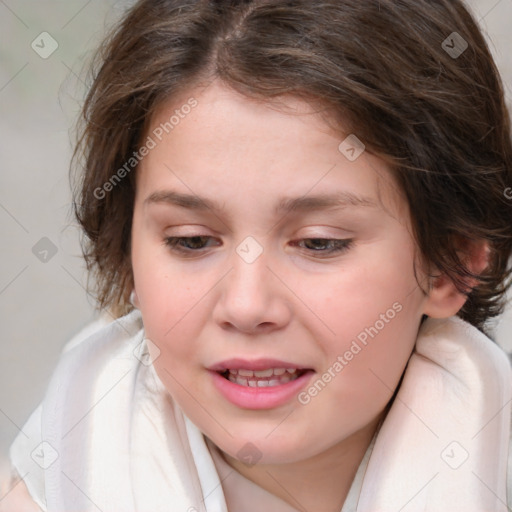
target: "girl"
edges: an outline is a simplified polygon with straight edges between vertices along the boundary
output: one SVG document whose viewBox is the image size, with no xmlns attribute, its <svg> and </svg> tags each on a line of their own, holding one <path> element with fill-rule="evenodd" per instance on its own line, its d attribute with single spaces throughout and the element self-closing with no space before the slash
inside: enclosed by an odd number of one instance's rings
<svg viewBox="0 0 512 512">
<path fill-rule="evenodd" d="M 141 0 L 131 9 L 102 48 L 83 113 L 83 132 L 75 155 L 85 160 L 77 183 L 75 213 L 84 230 L 84 256 L 96 281 L 99 306 L 116 312 L 115 322 L 95 324 L 68 344 L 43 401 L 11 448 L 11 460 L 20 480 L 16 493 L 26 492 L 35 509 L 50 511 L 274 511 L 506 511 L 512 377 L 507 357 L 488 336 L 485 321 L 501 313 L 510 282 L 512 150 L 509 119 L 497 70 L 474 20 L 459 0 L 382 0 L 269 1 Z"/>
</svg>

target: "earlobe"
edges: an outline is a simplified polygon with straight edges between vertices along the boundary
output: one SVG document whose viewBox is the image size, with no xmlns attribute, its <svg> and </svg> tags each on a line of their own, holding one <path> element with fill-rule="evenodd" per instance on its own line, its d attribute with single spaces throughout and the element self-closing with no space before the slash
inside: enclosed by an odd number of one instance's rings
<svg viewBox="0 0 512 512">
<path fill-rule="evenodd" d="M 474 273 L 480 274 L 486 269 L 489 264 L 490 256 L 490 250 L 489 243 L 486 241 L 477 242 L 471 241 L 468 244 L 468 248 L 465 253 L 470 255 L 468 265 L 470 270 Z M 476 280 L 473 280 L 474 284 L 471 286 L 476 286 Z"/>
<path fill-rule="evenodd" d="M 447 275 L 443 274 L 434 278 L 424 306 L 424 313 L 430 317 L 435 318 L 446 318 L 457 314 L 464 305 L 468 297 L 459 291 L 452 280 Z M 490 251 L 488 242 L 484 241 L 478 242 L 467 239 L 458 243 L 460 257 L 470 271 L 475 274 L 479 274 L 483 272 L 489 263 L 489 257 Z M 468 292 L 478 285 L 478 279 L 469 277 L 464 280 L 467 287 Z"/>
<path fill-rule="evenodd" d="M 139 309 L 139 301 L 134 287 L 131 292 L 129 300 L 132 305 L 133 306 L 138 309 Z"/>
<path fill-rule="evenodd" d="M 466 296 L 458 291 L 454 283 L 445 274 L 435 278 L 433 284 L 426 300 L 423 313 L 432 318 L 447 318 L 456 314 L 463 306 L 466 301 Z"/>
</svg>

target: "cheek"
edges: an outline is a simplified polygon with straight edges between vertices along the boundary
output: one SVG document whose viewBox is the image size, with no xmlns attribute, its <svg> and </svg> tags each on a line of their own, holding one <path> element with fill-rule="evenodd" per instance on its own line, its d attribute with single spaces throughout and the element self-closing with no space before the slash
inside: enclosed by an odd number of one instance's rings
<svg viewBox="0 0 512 512">
<path fill-rule="evenodd" d="M 346 270 L 311 283 L 311 289 L 320 291 L 308 295 L 308 305 L 312 311 L 318 312 L 321 323 L 311 315 L 310 329 L 315 324 L 315 332 L 323 334 L 316 337 L 326 356 L 326 369 L 332 367 L 341 355 L 344 362 L 339 375 L 344 374 L 336 386 L 341 394 L 360 398 L 363 403 L 369 400 L 387 400 L 396 386 L 414 346 L 421 317 L 421 304 L 424 298 L 414 275 L 412 246 L 402 242 L 403 250 L 399 252 L 383 245 L 380 250 L 368 252 L 366 257 L 358 258 L 358 264 L 351 265 L 347 258 Z M 301 288 L 300 294 L 306 294 L 306 288 Z"/>
<path fill-rule="evenodd" d="M 176 340 L 189 340 L 195 338 L 195 330 L 200 323 L 187 321 L 200 310 L 194 307 L 200 300 L 202 290 L 201 283 L 196 280 L 191 279 L 187 273 L 177 271 L 171 264 L 165 246 L 156 246 L 155 241 L 145 241 L 135 237 L 132 252 L 132 263 L 135 287 L 139 301 L 139 306 L 144 320 L 145 334 L 159 349 L 159 356 L 155 361 L 155 367 L 164 366 L 169 370 L 173 369 L 172 363 L 177 357 L 169 357 L 169 352 L 185 357 L 193 347 L 190 343 L 182 341 L 176 344 Z"/>
<path fill-rule="evenodd" d="M 138 292 L 141 312 L 144 319 L 145 332 L 147 337 L 157 344 L 163 355 L 171 351 L 176 354 L 188 353 L 194 349 L 193 340 L 196 339 L 204 322 L 204 318 L 202 318 L 201 297 L 204 293 L 200 283 L 196 283 L 193 287 L 188 284 L 185 278 L 163 273 L 159 274 L 155 268 L 151 271 L 139 275 L 141 286 L 137 288 Z"/>
<path fill-rule="evenodd" d="M 150 251 L 148 243 L 145 250 L 134 251 L 132 261 L 136 288 L 145 329 L 145 335 L 157 347 L 151 355 L 154 362 L 154 368 L 162 382 L 178 403 L 189 408 L 197 405 L 189 396 L 202 396 L 204 381 L 204 370 L 202 365 L 208 362 L 201 359 L 202 348 L 199 341 L 204 338 L 203 332 L 211 315 L 212 290 L 219 279 L 218 274 L 211 272 L 207 273 L 192 269 L 193 263 L 181 264 L 171 261 L 164 248 L 160 251 L 154 247 Z"/>
<path fill-rule="evenodd" d="M 190 277 L 179 272 L 174 272 L 164 263 L 153 260 L 152 265 L 148 263 L 137 273 L 134 266 L 134 273 L 140 279 L 135 281 L 144 323 L 146 337 L 151 340 L 156 347 L 152 356 L 154 368 L 163 384 L 179 403 L 188 403 L 189 395 L 185 390 L 195 396 L 199 396 L 200 390 L 196 376 L 200 369 L 200 363 L 197 359 L 197 344 L 204 321 L 200 316 L 202 289 L 201 284 L 194 280 L 194 286 L 190 286 Z"/>
<path fill-rule="evenodd" d="M 375 248 L 362 250 L 346 258 L 340 266 L 339 271 L 321 275 L 304 275 L 293 281 L 297 285 L 294 289 L 312 311 L 325 323 L 324 333 L 330 333 L 330 338 L 348 340 L 356 337 L 367 328 L 376 325 L 379 332 L 394 331 L 389 327 L 409 323 L 415 326 L 422 315 L 418 313 L 423 296 L 414 275 L 413 256 L 413 248 L 406 240 L 397 245 L 403 249 L 399 251 L 394 248 L 395 244 L 389 243 L 376 244 Z"/>
<path fill-rule="evenodd" d="M 141 232 L 135 224 L 131 256 L 135 287 L 148 336 L 152 336 L 158 340 L 165 340 L 179 324 L 183 324 L 182 320 L 194 309 L 194 305 L 200 301 L 203 289 L 208 284 L 194 278 L 194 275 L 172 260 L 169 250 L 164 243 L 156 240 L 154 235 L 149 230 Z"/>
</svg>

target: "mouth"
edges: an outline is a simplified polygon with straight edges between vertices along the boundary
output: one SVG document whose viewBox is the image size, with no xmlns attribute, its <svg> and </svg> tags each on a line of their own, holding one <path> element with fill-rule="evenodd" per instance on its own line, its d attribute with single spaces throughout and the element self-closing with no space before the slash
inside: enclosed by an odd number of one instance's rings
<svg viewBox="0 0 512 512">
<path fill-rule="evenodd" d="M 266 358 L 251 360 L 238 358 L 234 358 L 214 365 L 208 369 L 213 378 L 212 383 L 217 391 L 227 400 L 239 408 L 258 410 L 275 408 L 291 402 L 296 396 L 310 381 L 315 372 L 312 368 L 308 368 L 288 361 Z"/>
<path fill-rule="evenodd" d="M 233 368 L 217 371 L 221 376 L 233 383 L 241 386 L 250 387 L 273 387 L 286 384 L 299 378 L 307 372 L 312 370 L 308 369 L 290 368 L 284 368 L 269 368 L 261 370 L 253 370 L 241 368 Z"/>
</svg>

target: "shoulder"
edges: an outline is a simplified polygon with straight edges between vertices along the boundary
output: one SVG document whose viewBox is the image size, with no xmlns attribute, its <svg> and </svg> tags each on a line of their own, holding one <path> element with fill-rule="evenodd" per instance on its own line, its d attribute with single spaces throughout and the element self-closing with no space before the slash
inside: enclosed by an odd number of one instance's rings
<svg viewBox="0 0 512 512">
<path fill-rule="evenodd" d="M 16 475 L 0 483 L 0 495 L 3 497 L 0 501 L 0 512 L 40 512 L 43 510 L 33 501 L 25 484 L 21 478 L 17 475 Z"/>
<path fill-rule="evenodd" d="M 82 346 L 89 347 L 100 344 L 114 345 L 119 338 L 131 338 L 143 328 L 142 317 L 139 310 L 135 309 L 129 313 L 122 317 L 115 319 L 104 313 L 97 319 L 89 323 L 68 341 L 64 347 L 62 355 L 66 354 Z"/>
<path fill-rule="evenodd" d="M 88 325 L 70 340 L 65 346 L 51 377 L 45 397 L 47 402 L 57 387 L 63 397 L 63 384 L 68 381 L 73 390 L 79 385 L 85 388 L 91 387 L 86 383 L 106 369 L 118 366 L 122 361 L 133 366 L 138 363 L 134 349 L 143 341 L 143 329 L 142 318 L 139 310 L 134 310 L 128 314 L 112 321 L 105 316 Z"/>
</svg>

